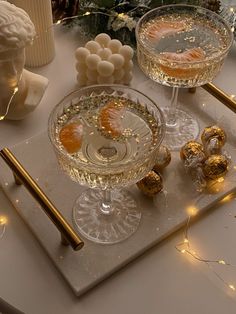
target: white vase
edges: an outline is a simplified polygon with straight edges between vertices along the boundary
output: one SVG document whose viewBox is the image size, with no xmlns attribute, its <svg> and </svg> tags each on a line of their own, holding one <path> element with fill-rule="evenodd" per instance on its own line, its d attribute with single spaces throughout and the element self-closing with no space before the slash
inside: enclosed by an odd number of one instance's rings
<svg viewBox="0 0 236 314">
<path fill-rule="evenodd" d="M 52 13 L 51 0 L 10 0 L 10 2 L 26 11 L 29 15 L 31 19 L 34 24 L 36 31 L 36 36 L 34 40 L 33 45 L 26 48 L 26 66 L 31 67 L 38 67 L 47 64 L 52 61 L 55 55 L 55 46 L 54 39 Z"/>
</svg>

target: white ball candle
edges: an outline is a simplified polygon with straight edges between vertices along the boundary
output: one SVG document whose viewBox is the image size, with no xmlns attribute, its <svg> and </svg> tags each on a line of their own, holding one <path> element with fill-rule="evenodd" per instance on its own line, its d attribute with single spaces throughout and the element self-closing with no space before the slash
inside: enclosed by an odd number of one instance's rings
<svg viewBox="0 0 236 314">
<path fill-rule="evenodd" d="M 115 70 L 113 74 L 115 81 L 121 81 L 124 76 L 125 72 L 123 69 L 118 69 L 120 70 Z"/>
<path fill-rule="evenodd" d="M 120 47 L 119 52 L 125 59 L 127 61 L 131 60 L 133 57 L 134 53 L 133 49 L 129 46 L 127 45 L 123 45 L 125 46 Z"/>
<path fill-rule="evenodd" d="M 86 73 L 86 76 L 88 80 L 95 82 L 97 81 L 97 78 L 98 74 L 97 70 L 93 70 L 87 69 L 85 73 Z"/>
<path fill-rule="evenodd" d="M 97 35 L 94 40 L 91 40 L 86 43 L 85 47 L 81 47 L 76 50 L 75 55 L 77 60 L 76 69 L 79 73 L 77 79 L 80 86 L 108 83 L 107 84 L 115 83 L 124 84 L 129 84 L 132 79 L 133 60 L 132 60 L 134 53 L 133 49 L 127 45 L 123 45 L 118 39 L 111 39 L 109 35 L 102 32 L 101 34 Z"/>
<path fill-rule="evenodd" d="M 76 49 L 75 54 L 76 59 L 80 62 L 85 62 L 85 61 L 87 57 L 88 56 L 90 55 L 90 51 L 86 48 L 82 47 L 80 47 Z"/>
<path fill-rule="evenodd" d="M 101 48 L 102 46 L 103 48 L 108 46 L 108 44 L 111 40 L 110 36 L 108 34 L 104 33 L 102 33 L 98 34 L 95 38 L 95 41 L 100 44 Z"/>
<path fill-rule="evenodd" d="M 111 50 L 108 48 L 100 48 L 97 52 L 97 53 L 101 58 L 103 60 L 108 60 L 109 58 L 112 54 Z"/>
<path fill-rule="evenodd" d="M 124 69 L 127 71 L 131 71 L 132 70 L 134 65 L 132 60 L 129 61 L 124 63 Z"/>
<path fill-rule="evenodd" d="M 115 69 L 121 69 L 123 67 L 124 63 L 124 61 L 125 61 L 123 56 L 119 54 L 113 54 L 109 57 L 108 61 L 112 63 L 113 64 Z"/>
<path fill-rule="evenodd" d="M 86 64 L 89 69 L 93 70 L 97 69 L 98 64 L 101 60 L 101 59 L 98 55 L 94 54 L 90 54 L 86 59 Z"/>
<path fill-rule="evenodd" d="M 77 72 L 80 72 L 85 73 L 87 69 L 87 65 L 84 63 L 77 62 L 76 64 L 76 68 Z"/>
<path fill-rule="evenodd" d="M 114 70 L 114 65 L 111 63 L 107 61 L 100 61 L 97 66 L 97 70 L 100 76 L 105 77 L 111 76 L 113 74 Z"/>
<path fill-rule="evenodd" d="M 98 83 L 101 84 L 113 84 L 114 82 L 114 77 L 112 76 L 108 76 L 106 77 L 102 76 L 98 76 Z"/>
<path fill-rule="evenodd" d="M 122 43 L 118 40 L 116 39 L 112 39 L 108 44 L 108 48 L 110 48 L 113 54 L 114 53 L 118 53 L 120 48 L 122 47 Z"/>
<path fill-rule="evenodd" d="M 87 79 L 85 75 L 84 76 L 84 72 L 83 74 L 78 73 L 77 77 L 77 81 L 79 86 L 85 86 L 87 83 Z"/>
<path fill-rule="evenodd" d="M 85 48 L 87 48 L 92 54 L 96 54 L 97 52 L 101 47 L 99 43 L 95 41 L 88 41 L 85 46 Z"/>
<path fill-rule="evenodd" d="M 96 85 L 97 83 L 97 79 L 95 80 L 87 80 L 86 85 L 87 86 Z"/>
<path fill-rule="evenodd" d="M 125 83 L 123 84 L 129 84 L 132 79 L 133 75 L 132 76 L 132 72 L 126 72 L 124 75 L 123 79 L 121 80 Z"/>
</svg>

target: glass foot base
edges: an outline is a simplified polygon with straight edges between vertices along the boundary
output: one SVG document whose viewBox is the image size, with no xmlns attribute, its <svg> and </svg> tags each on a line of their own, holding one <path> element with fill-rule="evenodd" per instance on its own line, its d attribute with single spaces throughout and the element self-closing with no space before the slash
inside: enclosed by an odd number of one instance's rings
<svg viewBox="0 0 236 314">
<path fill-rule="evenodd" d="M 112 200 L 112 212 L 109 214 L 102 213 L 100 208 L 103 194 L 102 191 L 89 189 L 79 196 L 74 205 L 73 212 L 73 221 L 80 234 L 92 241 L 104 244 L 110 244 L 117 243 L 126 239 L 132 235 L 137 230 L 141 217 L 141 213 L 137 207 L 137 204 L 131 193 L 125 190 L 111 192 Z"/>
<path fill-rule="evenodd" d="M 165 136 L 163 141 L 163 145 L 166 145 L 170 150 L 174 151 L 178 150 L 187 142 L 191 140 L 195 140 L 198 137 L 199 133 L 199 125 L 197 121 L 189 114 L 186 112 L 182 110 L 177 109 L 176 112 L 176 123 L 174 126 L 170 126 L 166 123 L 166 131 Z M 163 112 L 165 116 L 166 117 L 168 113 L 168 109 L 163 109 Z"/>
</svg>

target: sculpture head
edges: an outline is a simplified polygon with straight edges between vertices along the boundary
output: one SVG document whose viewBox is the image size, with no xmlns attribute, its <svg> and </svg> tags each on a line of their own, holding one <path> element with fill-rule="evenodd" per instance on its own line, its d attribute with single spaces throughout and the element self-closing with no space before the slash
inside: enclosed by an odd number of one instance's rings
<svg viewBox="0 0 236 314">
<path fill-rule="evenodd" d="M 23 10 L 8 2 L 0 0 L 0 89 L 1 93 L 0 98 L 0 103 L 4 101 L 5 102 L 14 88 L 16 87 L 20 79 L 23 69 L 25 62 L 25 55 L 24 51 L 26 46 L 32 42 L 35 35 L 35 27 L 27 13 Z"/>
<path fill-rule="evenodd" d="M 35 35 L 35 27 L 27 13 L 22 9 L 4 0 L 0 0 L 0 116 L 0 120 L 6 118 L 16 120 L 22 119 L 36 108 L 40 101 L 48 84 L 48 80 L 41 76 L 28 71 L 24 69 L 25 59 L 25 47 L 33 42 Z"/>
<path fill-rule="evenodd" d="M 12 4 L 6 1 L 0 0 L 0 53 L 7 50 L 23 48 L 28 45 L 32 42 L 35 35 L 35 27 L 27 13 L 23 9 L 19 8 Z"/>
</svg>

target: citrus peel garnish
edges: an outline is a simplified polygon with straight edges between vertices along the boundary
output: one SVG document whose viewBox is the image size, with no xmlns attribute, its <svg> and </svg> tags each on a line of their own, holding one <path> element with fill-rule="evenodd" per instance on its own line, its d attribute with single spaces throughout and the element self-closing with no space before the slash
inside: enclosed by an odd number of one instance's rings
<svg viewBox="0 0 236 314">
<path fill-rule="evenodd" d="M 172 66 L 170 66 L 160 65 L 161 69 L 168 75 L 173 77 L 182 78 L 188 78 L 193 77 L 197 75 L 201 69 L 202 68 L 185 67 L 181 67 L 181 63 L 195 62 L 202 61 L 205 59 L 205 53 L 202 48 L 198 47 L 196 48 L 189 49 L 181 53 L 168 52 L 164 52 L 160 54 L 164 60 L 175 62 L 180 62 L 180 65 L 176 67 Z"/>
<path fill-rule="evenodd" d="M 180 32 L 186 29 L 186 25 L 184 22 L 180 21 L 171 22 L 165 21 L 159 21 L 155 23 L 154 23 L 147 28 L 147 36 L 150 41 L 156 43 L 163 37 L 172 35 L 178 32 Z"/>
<path fill-rule="evenodd" d="M 62 127 L 59 133 L 59 138 L 61 143 L 68 153 L 72 154 L 78 152 L 82 144 L 83 130 L 83 125 L 79 122 L 72 122 Z"/>
<path fill-rule="evenodd" d="M 205 53 L 202 48 L 198 47 L 194 47 L 196 48 L 189 49 L 181 53 L 167 52 L 165 52 L 161 53 L 161 56 L 168 60 L 173 61 L 185 62 L 200 61 L 204 59 L 205 57 Z"/>
<path fill-rule="evenodd" d="M 107 135 L 111 136 L 112 138 L 116 138 L 121 136 L 124 129 L 122 126 L 122 117 L 124 113 L 125 109 L 123 102 L 118 100 L 118 101 L 113 100 L 108 102 L 105 106 L 101 108 L 99 115 L 99 120 L 100 126 L 103 132 Z"/>
</svg>

